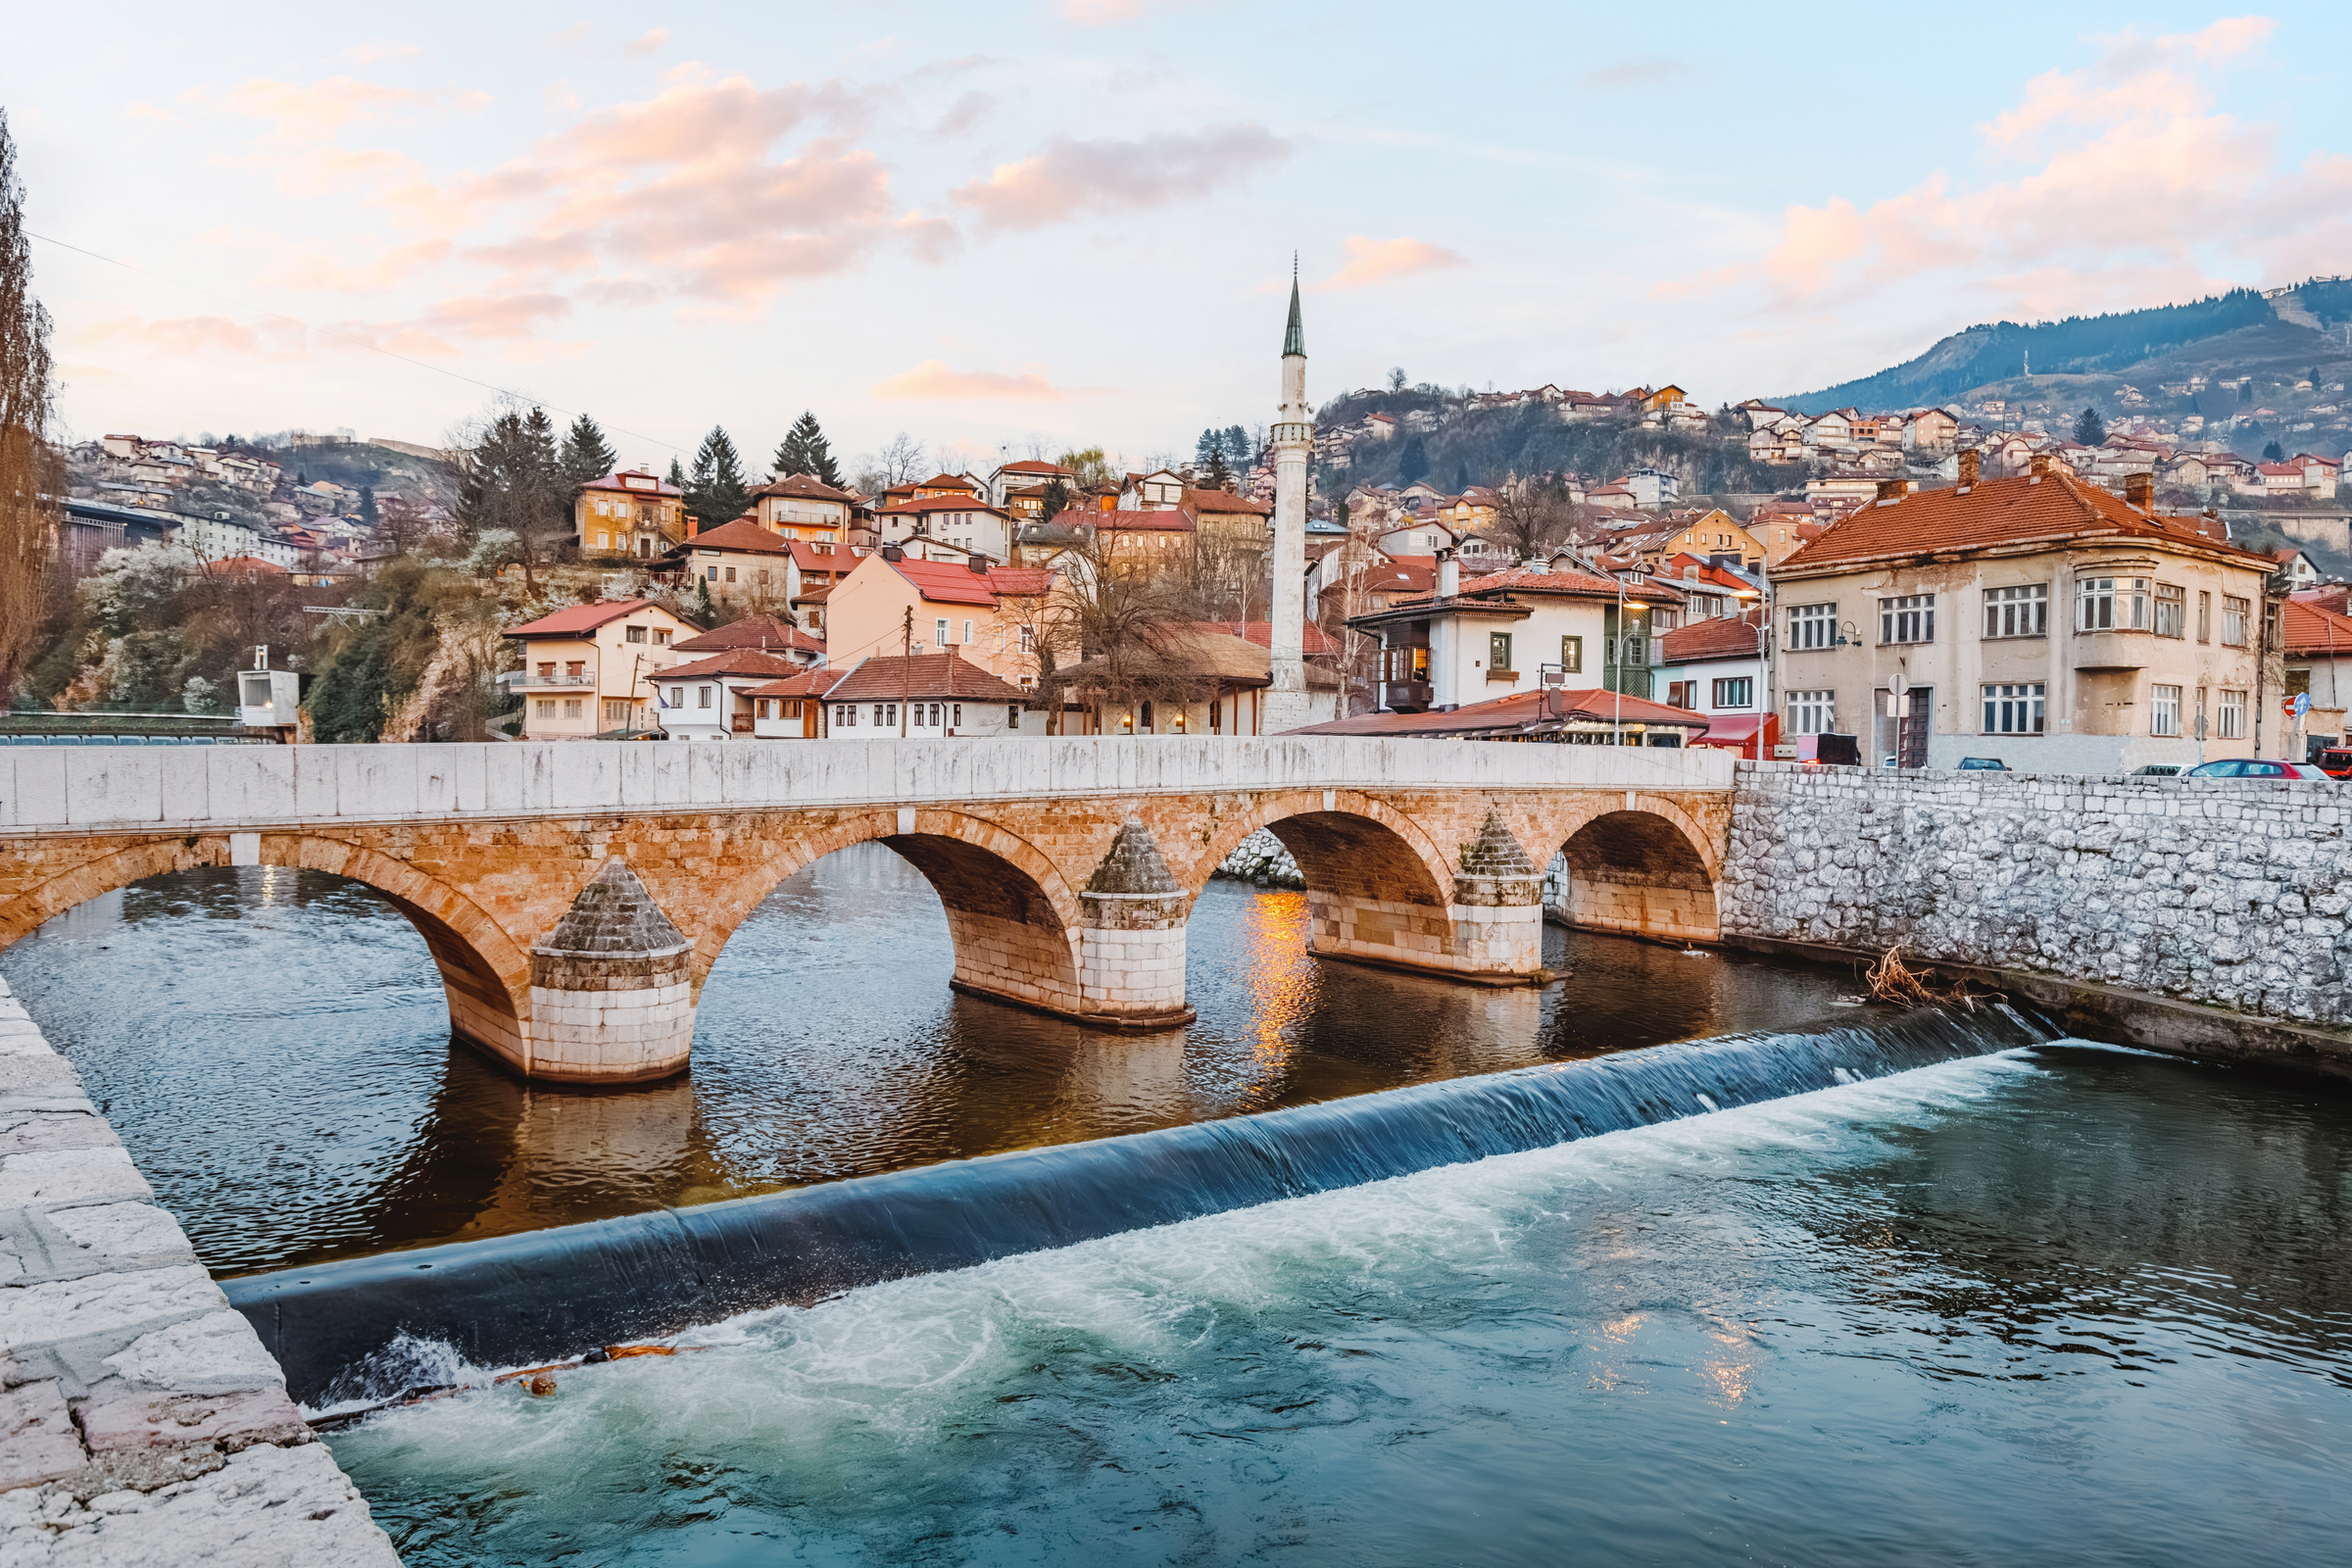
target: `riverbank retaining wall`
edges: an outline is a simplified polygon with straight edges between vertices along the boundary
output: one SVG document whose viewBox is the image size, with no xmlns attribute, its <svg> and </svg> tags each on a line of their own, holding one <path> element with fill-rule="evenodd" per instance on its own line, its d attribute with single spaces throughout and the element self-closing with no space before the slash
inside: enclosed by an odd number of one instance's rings
<svg viewBox="0 0 2352 1568">
<path fill-rule="evenodd" d="M 202 1562 L 223 1568 L 397 1567 L 398 1558 L 362 1498 L 287 1396 L 282 1374 L 243 1315 L 231 1308 L 65 1061 L 0 983 L 0 1562 L 65 1568 Z"/>
<path fill-rule="evenodd" d="M 2189 1005 L 2244 1022 L 2247 1040 L 2274 1024 L 2318 1040 L 2351 1031 L 2352 791 L 2337 783 L 1809 767 L 1780 763 L 1740 764 L 1720 907 L 1726 941 L 1786 951 L 1875 955 L 1900 942 L 1909 956 L 1961 968 L 2011 972 Z"/>
</svg>

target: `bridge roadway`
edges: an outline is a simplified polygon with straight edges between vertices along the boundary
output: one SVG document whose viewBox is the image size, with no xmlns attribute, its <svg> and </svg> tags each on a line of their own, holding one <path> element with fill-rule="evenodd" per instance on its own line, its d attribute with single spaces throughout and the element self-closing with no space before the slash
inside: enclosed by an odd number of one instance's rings
<svg viewBox="0 0 2352 1568">
<path fill-rule="evenodd" d="M 1716 939 L 1736 761 L 1724 752 L 1348 738 L 1027 740 L 323 746 L 277 748 L 24 747 L 0 749 L 0 947 L 84 901 L 161 872 L 205 865 L 305 866 L 365 882 L 416 923 L 445 978 L 453 1029 L 528 1077 L 574 1082 L 647 1081 L 687 1066 L 699 988 L 736 926 L 783 880 L 838 848 L 878 840 L 921 869 L 947 907 L 958 989 L 1113 1028 L 1159 1028 L 1185 1021 L 1185 917 L 1213 870 L 1247 834 L 1265 826 L 1292 852 L 1307 883 L 1312 952 L 1491 984 L 1522 983 L 1540 970 L 1543 868 L 1564 852 L 1574 922 L 1676 941 Z"/>
</svg>

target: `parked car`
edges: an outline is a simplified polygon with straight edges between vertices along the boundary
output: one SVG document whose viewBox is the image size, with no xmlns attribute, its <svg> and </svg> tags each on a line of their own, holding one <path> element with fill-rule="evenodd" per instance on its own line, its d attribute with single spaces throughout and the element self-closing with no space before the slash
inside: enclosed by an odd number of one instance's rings
<svg viewBox="0 0 2352 1568">
<path fill-rule="evenodd" d="M 2329 749 L 2323 752 L 2314 764 L 2329 776 L 2341 780 L 2352 781 L 2352 748 L 2340 749 Z"/>
<path fill-rule="evenodd" d="M 2182 764 L 2152 763 L 2141 765 L 2133 769 L 2129 776 L 2135 777 L 2148 777 L 2177 776 L 2182 772 Z"/>
<path fill-rule="evenodd" d="M 1961 759 L 1957 765 L 1957 770 L 2008 770 L 2004 761 L 1998 759 L 1970 757 Z"/>
<path fill-rule="evenodd" d="M 2330 776 L 2315 766 L 2268 760 L 2227 760 L 2208 762 L 2187 769 L 2181 776 L 2195 778 L 2248 778 L 2328 780 Z"/>
</svg>

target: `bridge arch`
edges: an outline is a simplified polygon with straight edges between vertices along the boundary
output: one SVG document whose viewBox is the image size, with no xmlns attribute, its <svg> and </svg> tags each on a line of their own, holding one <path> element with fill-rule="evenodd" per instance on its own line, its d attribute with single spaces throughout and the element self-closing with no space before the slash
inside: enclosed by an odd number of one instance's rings
<svg viewBox="0 0 2352 1568">
<path fill-rule="evenodd" d="M 422 936 L 444 981 L 453 1032 L 528 1070 L 529 956 L 479 906 L 403 860 L 339 840 L 292 834 L 262 834 L 257 864 L 326 872 L 363 883 L 406 916 Z M 53 917 L 92 899 L 154 876 L 230 863 L 229 844 L 223 837 L 197 835 L 146 839 L 87 859 L 0 900 L 0 949 L 12 945 Z"/>
<path fill-rule="evenodd" d="M 1450 914 L 1455 868 L 1420 823 L 1382 801 L 1352 790 L 1281 792 L 1259 799 L 1249 810 L 1223 820 L 1196 859 L 1197 873 L 1189 892 L 1195 900 L 1210 874 L 1251 833 L 1263 827 L 1284 845 L 1299 867 L 1308 900 L 1310 954 L 1417 969 L 1451 970 L 1461 966 L 1455 926 Z"/>
<path fill-rule="evenodd" d="M 1586 802 L 1548 826 L 1547 842 L 1556 849 L 1545 890 L 1546 906 L 1573 926 L 1680 942 L 1719 940 L 1721 933 L 1716 889 L 1720 876 L 1720 846 L 1680 804 L 1660 797 L 1635 796 L 1627 803 Z"/>
<path fill-rule="evenodd" d="M 1078 959 L 1079 901 L 1057 865 L 1030 842 L 992 821 L 953 808 L 922 808 L 846 813 L 776 839 L 769 854 L 745 863 L 716 888 L 704 881 L 681 887 L 658 871 L 639 868 L 650 890 L 679 927 L 697 939 L 690 969 L 697 996 L 734 929 L 786 879 L 840 849 L 862 843 L 880 842 L 910 862 L 930 884 L 946 910 L 955 956 L 953 986 L 961 991 L 1077 1016 L 1084 1013 Z"/>
</svg>

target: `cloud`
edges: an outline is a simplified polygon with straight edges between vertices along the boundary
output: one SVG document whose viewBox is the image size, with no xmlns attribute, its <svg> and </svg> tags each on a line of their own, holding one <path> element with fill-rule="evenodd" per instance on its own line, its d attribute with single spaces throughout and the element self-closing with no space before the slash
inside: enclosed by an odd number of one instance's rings
<svg viewBox="0 0 2352 1568">
<path fill-rule="evenodd" d="M 420 107 L 431 101 L 428 93 L 370 82 L 348 76 L 334 76 L 304 85 L 269 78 L 252 78 L 230 89 L 219 102 L 230 112 L 270 122 L 268 139 L 283 142 L 325 141 L 352 121 L 399 109 Z"/>
<path fill-rule="evenodd" d="M 2240 17 L 2186 34 L 2106 37 L 2097 60 L 2085 71 L 2051 71 L 2028 81 L 2020 102 L 1978 128 L 1992 169 L 2014 168 L 2013 176 L 1970 183 L 1938 170 L 1898 194 L 1863 206 L 1841 197 L 1785 210 L 1777 238 L 1760 258 L 1652 290 L 1667 299 L 1735 284 L 1761 284 L 1783 305 L 1830 296 L 1845 301 L 1938 274 L 1960 273 L 2000 308 L 2050 314 L 2110 308 L 2159 277 L 2178 295 L 2219 285 L 2206 257 L 2219 247 L 2234 251 L 2276 276 L 2322 263 L 2350 239 L 2341 213 L 2352 194 L 2352 161 L 2318 154 L 2295 168 L 2280 165 L 2277 128 L 2214 111 L 2211 77 L 2261 49 L 2273 29 L 2267 19 Z"/>
<path fill-rule="evenodd" d="M 446 260 L 453 246 L 446 238 L 430 238 L 387 249 L 364 266 L 354 269 L 322 255 L 309 254 L 287 257 L 259 279 L 271 286 L 310 290 L 354 293 L 370 293 L 394 286 L 422 270 Z"/>
<path fill-rule="evenodd" d="M 1041 373 L 1032 370 L 1016 374 L 983 370 L 956 371 L 938 360 L 927 360 L 906 371 L 886 378 L 871 387 L 871 395 L 880 400 L 1065 402 L 1083 393 L 1057 389 Z"/>
<path fill-rule="evenodd" d="M 646 57 L 658 52 L 668 42 L 671 32 L 665 27 L 655 27 L 624 46 L 624 53 L 634 57 Z"/>
<path fill-rule="evenodd" d="M 987 179 L 971 181 L 950 193 L 954 203 L 973 209 L 992 228 L 1028 229 L 1090 214 L 1143 209 L 1209 195 L 1222 186 L 1242 183 L 1259 170 L 1289 157 L 1290 146 L 1257 123 L 1238 122 L 1209 126 L 1197 133 L 1167 132 L 1133 140 L 1054 138 L 1035 158 L 1000 165 Z"/>
<path fill-rule="evenodd" d="M 1078 26 L 1093 28 L 1138 21 L 1156 4 L 1165 4 L 1168 0 L 1059 0 L 1058 9 L 1064 21 Z"/>
<path fill-rule="evenodd" d="M 220 315 L 155 319 L 124 314 L 100 318 L 66 334 L 72 348 L 122 352 L 142 358 L 299 360 L 308 356 L 308 330 L 292 318 L 271 316 L 250 324 Z"/>
<path fill-rule="evenodd" d="M 1576 78 L 1575 85 L 1595 91 L 1612 92 L 1634 91 L 1664 86 L 1693 74 L 1691 68 L 1685 62 L 1664 56 L 1646 55 L 1625 58 L 1594 69 Z"/>
<path fill-rule="evenodd" d="M 1458 254 L 1427 242 L 1403 236 L 1379 242 L 1363 236 L 1350 236 L 1345 241 L 1348 263 L 1317 286 L 1327 290 L 1346 290 L 1423 272 L 1466 266 L 1468 261 Z"/>
<path fill-rule="evenodd" d="M 957 98 L 940 117 L 928 133 L 932 140 L 947 140 L 965 134 L 995 110 L 997 101 L 991 94 L 970 90 Z"/>
</svg>

